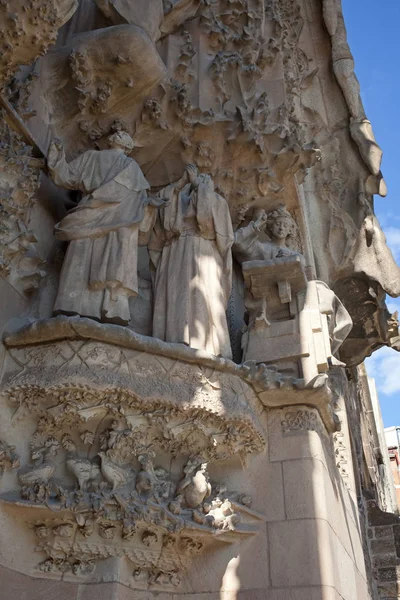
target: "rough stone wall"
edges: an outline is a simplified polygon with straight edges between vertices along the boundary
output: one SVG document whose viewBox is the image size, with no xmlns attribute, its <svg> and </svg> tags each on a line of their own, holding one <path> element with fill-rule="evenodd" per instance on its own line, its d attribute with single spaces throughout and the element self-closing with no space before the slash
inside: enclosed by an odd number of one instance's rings
<svg viewBox="0 0 400 600">
<path fill-rule="evenodd" d="M 375 501 L 371 500 L 367 502 L 368 508 L 369 532 L 368 530 L 369 542 L 369 546 L 372 558 L 374 578 L 376 582 L 378 590 L 378 598 L 381 600 L 387 600 L 400 597 L 400 521 L 397 515 L 380 510 Z"/>
</svg>

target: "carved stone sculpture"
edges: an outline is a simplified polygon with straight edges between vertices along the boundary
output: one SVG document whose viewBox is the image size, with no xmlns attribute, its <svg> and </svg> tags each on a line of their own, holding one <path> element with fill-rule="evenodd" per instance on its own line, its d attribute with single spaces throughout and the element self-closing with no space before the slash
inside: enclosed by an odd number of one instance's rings
<svg viewBox="0 0 400 600">
<path fill-rule="evenodd" d="M 133 147 L 133 142 L 129 135 L 119 131 L 109 138 L 110 150 L 88 151 L 70 163 L 66 162 L 62 144 L 53 141 L 49 151 L 48 164 L 54 183 L 69 189 L 78 189 L 86 194 L 77 207 L 56 225 L 56 237 L 69 243 L 61 274 L 59 288 L 54 308 L 54 313 L 74 314 L 127 325 L 130 319 L 128 298 L 138 293 L 137 262 L 139 230 L 148 230 L 152 227 L 151 206 L 163 203 L 147 197 L 148 184 L 136 162 L 128 156 Z"/>
<path fill-rule="evenodd" d="M 384 345 L 400 352 L 400 333 L 397 313 L 391 315 L 387 308 L 385 301 L 386 294 L 392 297 L 398 297 L 400 293 L 400 271 L 391 251 L 387 245 L 385 236 L 376 217 L 372 214 L 368 214 L 363 220 L 360 229 L 341 271 L 341 276 L 335 285 L 335 291 L 342 299 L 353 320 L 354 326 L 343 347 L 343 359 L 348 366 L 358 365 L 375 350 Z"/>
<path fill-rule="evenodd" d="M 371 174 L 369 185 L 371 195 L 376 193 L 386 197 L 387 189 L 380 169 L 382 157 L 382 151 L 375 139 L 370 122 L 366 117 L 360 94 L 360 85 L 354 70 L 354 59 L 347 41 L 347 37 L 342 10 L 341 3 L 335 0 L 323 0 L 323 14 L 325 25 L 331 37 L 333 71 L 342 90 L 350 115 L 350 133 L 358 149 L 363 160 Z"/>
<path fill-rule="evenodd" d="M 224 198 L 215 192 L 213 181 L 208 175 L 198 174 L 196 167 L 189 164 L 180 180 L 161 190 L 160 196 L 169 200 L 169 205 L 161 210 L 149 244 L 150 256 L 156 270 L 154 290 L 155 295 L 153 325 L 153 336 L 168 342 L 182 342 L 192 347 L 226 357 L 232 356 L 225 312 L 231 289 L 232 271 L 231 247 L 233 243 L 233 230 L 228 206 Z"/>
<path fill-rule="evenodd" d="M 16 0 L 10 5 L 4 2 L 0 7 L 0 27 L 2 43 L 2 49 L 0 61 L 0 88 L 2 88 L 5 81 L 12 76 L 19 66 L 28 64 L 40 55 L 44 55 L 50 46 L 56 41 L 58 29 L 72 17 L 78 5 L 77 0 L 66 0 L 45 2 L 41 0 L 27 4 L 24 0 Z"/>
<path fill-rule="evenodd" d="M 306 280 L 304 269 L 304 257 L 287 246 L 287 240 L 295 236 L 297 225 L 285 207 L 281 206 L 267 215 L 263 210 L 256 220 L 236 231 L 234 249 L 235 255 L 241 264 L 246 285 L 248 290 L 246 304 L 249 313 L 247 330 L 242 339 L 245 360 L 253 360 L 266 363 L 282 361 L 284 369 L 290 369 L 292 359 L 300 359 L 298 376 L 302 376 L 309 385 L 328 370 L 335 354 L 351 330 L 352 320 L 337 296 L 323 282 Z M 260 240 L 265 222 L 271 241 Z"/>
<path fill-rule="evenodd" d="M 183 496 L 185 504 L 189 508 L 197 508 L 211 493 L 211 486 L 207 472 L 207 464 L 205 463 L 199 465 L 198 460 L 195 459 L 190 461 L 185 468 L 185 477 L 179 485 L 177 492 Z"/>
<path fill-rule="evenodd" d="M 10 284 L 20 292 L 28 292 L 37 288 L 44 274 L 43 261 L 37 251 L 37 239 L 29 227 L 35 200 L 35 195 L 39 186 L 40 169 L 43 165 L 43 161 L 32 156 L 31 148 L 24 141 L 5 121 L 5 112 L 0 110 L 0 172 L 2 176 L 0 183 L 0 276 L 7 278 Z"/>
<path fill-rule="evenodd" d="M 180 599 L 326 597 L 367 600 L 361 533 L 364 521 L 356 506 L 373 488 L 362 481 L 382 472 L 374 439 L 375 462 L 352 464 L 369 446 L 350 429 L 372 432 L 372 402 L 362 402 L 364 382 L 356 365 L 380 343 L 400 347 L 397 319 L 386 312 L 384 294 L 400 295 L 399 273 L 373 214 L 373 193 L 386 193 L 380 167 L 381 155 L 363 108 L 339 0 L 0 0 L 1 56 L 0 61 L 0 369 L 0 594 L 12 595 L 13 587 L 28 595 L 93 600 L 96 596 Z M 342 486 L 344 470 L 355 485 Z M 346 576 L 335 577 L 339 566 Z"/>
<path fill-rule="evenodd" d="M 293 243 L 297 230 L 297 226 L 293 218 L 282 204 L 275 210 L 267 213 L 261 209 L 257 218 L 244 227 L 239 228 L 235 233 L 235 240 L 233 251 L 236 259 L 242 266 L 244 276 L 251 279 L 252 292 L 248 294 L 245 301 L 249 314 L 249 327 L 264 322 L 269 325 L 267 311 L 272 318 L 277 309 L 281 312 L 281 304 L 291 302 L 291 291 L 288 278 L 292 280 L 297 292 L 304 287 L 305 279 L 302 267 L 303 257 L 293 249 L 288 246 L 290 239 Z M 274 292 L 277 287 L 279 299 Z M 264 236 L 269 234 L 269 240 Z M 267 308 L 267 295 L 268 297 L 268 311 Z M 295 279 L 299 280 L 294 284 Z"/>
<path fill-rule="evenodd" d="M 297 225 L 290 214 L 282 204 L 275 210 L 267 214 L 264 210 L 260 211 L 257 218 L 244 227 L 239 228 L 235 233 L 235 241 L 233 246 L 233 250 L 235 257 L 241 265 L 245 261 L 263 260 L 268 260 L 296 254 L 295 250 L 289 247 L 290 240 L 294 240 L 297 229 Z M 260 234 L 264 231 L 269 235 L 271 241 L 262 240 Z"/>
<path fill-rule="evenodd" d="M 5 469 L 13 469 L 19 467 L 19 457 L 15 450 L 16 450 L 15 446 L 11 446 L 0 440 L 0 477 L 4 474 Z"/>
</svg>

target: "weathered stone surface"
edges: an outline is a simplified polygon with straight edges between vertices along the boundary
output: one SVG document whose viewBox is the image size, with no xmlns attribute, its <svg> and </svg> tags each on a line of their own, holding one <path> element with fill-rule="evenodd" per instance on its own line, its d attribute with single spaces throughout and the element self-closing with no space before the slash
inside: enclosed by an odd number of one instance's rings
<svg viewBox="0 0 400 600">
<path fill-rule="evenodd" d="M 394 538 L 386 538 L 388 539 L 371 540 L 371 549 L 373 553 L 377 555 L 382 554 L 386 554 L 395 552 Z"/>
<path fill-rule="evenodd" d="M 390 598 L 398 575 L 399 518 L 389 514 L 382 454 L 362 359 L 383 344 L 398 349 L 398 321 L 386 309 L 384 294 L 399 295 L 398 270 L 373 212 L 373 194 L 386 194 L 380 163 L 382 154 L 364 110 L 339 2 L 308 0 L 164 0 L 51 2 L 17 0 L 14 7 L 1 5 L 4 51 L 1 59 L 0 228 L 1 323 L 0 372 L 0 563 L 13 568 L 2 576 L 0 595 L 30 600 L 44 596 L 72 600 L 179 600 L 364 600 L 375 598 L 378 583 Z"/>
<path fill-rule="evenodd" d="M 400 562 L 396 554 L 395 553 L 391 553 L 389 554 L 379 554 L 375 556 L 374 555 L 373 561 L 374 567 L 379 568 L 386 568 L 394 566 L 397 566 Z"/>
<path fill-rule="evenodd" d="M 375 526 L 373 530 L 374 536 L 377 539 L 385 538 L 389 538 L 393 537 L 394 533 L 394 531 L 393 527 L 389 526 Z"/>
<path fill-rule="evenodd" d="M 368 514 L 369 522 L 371 526 L 378 527 L 384 526 L 399 525 L 399 521 L 400 519 L 397 515 L 383 511 L 377 505 L 375 501 L 368 501 Z"/>
</svg>

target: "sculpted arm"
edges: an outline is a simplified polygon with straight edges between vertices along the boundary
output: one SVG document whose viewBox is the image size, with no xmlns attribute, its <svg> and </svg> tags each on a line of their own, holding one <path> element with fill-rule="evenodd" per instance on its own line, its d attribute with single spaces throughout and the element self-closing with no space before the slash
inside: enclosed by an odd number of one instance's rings
<svg viewBox="0 0 400 600">
<path fill-rule="evenodd" d="M 267 217 L 265 211 L 262 211 L 256 220 L 252 221 L 245 226 L 238 229 L 235 233 L 234 250 L 236 249 L 240 250 L 244 243 L 247 248 L 247 243 L 258 238 L 258 234 L 263 228 L 266 222 Z"/>
<path fill-rule="evenodd" d="M 78 167 L 82 164 L 82 157 L 79 157 L 70 163 L 67 163 L 63 146 L 61 140 L 55 138 L 50 144 L 47 161 L 50 174 L 55 184 L 63 188 L 76 190 L 80 188 L 80 178 L 78 175 L 79 171 Z"/>
</svg>

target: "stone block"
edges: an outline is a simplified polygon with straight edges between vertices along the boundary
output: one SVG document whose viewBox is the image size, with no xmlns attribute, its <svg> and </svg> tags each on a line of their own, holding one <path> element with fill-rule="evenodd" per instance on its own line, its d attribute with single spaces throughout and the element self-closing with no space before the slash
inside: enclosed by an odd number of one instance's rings
<svg viewBox="0 0 400 600">
<path fill-rule="evenodd" d="M 306 519 L 294 521 L 268 524 L 270 544 L 270 569 L 272 586 L 280 588 L 286 586 L 296 588 L 316 586 L 332 588 L 346 600 L 354 600 L 357 596 L 357 587 L 356 568 L 353 559 L 344 548 L 328 523 L 321 519 Z"/>
<path fill-rule="evenodd" d="M 132 589 L 119 583 L 101 583 L 97 584 L 85 585 L 83 584 L 79 586 L 78 594 L 76 600 L 172 600 L 174 594 L 157 591 L 152 591 Z M 69 600 L 69 598 L 64 599 Z"/>
<path fill-rule="evenodd" d="M 395 553 L 395 544 L 393 538 L 387 538 L 385 539 L 371 540 L 370 545 L 371 543 L 371 550 L 374 555 L 381 554 Z"/>
<path fill-rule="evenodd" d="M 269 563 L 267 537 L 265 530 L 261 530 L 258 535 L 242 541 L 240 547 L 232 545 L 222 545 L 197 556 L 192 566 L 186 573 L 185 578 L 178 593 L 182 590 L 200 590 L 204 593 L 214 593 L 217 589 L 220 593 L 236 592 L 248 589 L 267 589 L 269 585 Z"/>
<path fill-rule="evenodd" d="M 335 589 L 331 587 L 322 586 L 320 587 L 292 588 L 273 589 L 266 595 L 264 595 L 263 600 L 342 600 L 342 598 Z M 365 598 L 360 596 L 359 598 L 350 600 L 365 600 Z"/>
<path fill-rule="evenodd" d="M 400 567 L 390 567 L 388 568 L 379 568 L 378 571 L 378 580 L 383 583 L 388 582 L 397 582 L 400 578 Z"/>
<path fill-rule="evenodd" d="M 273 587 L 321 585 L 323 576 L 322 571 L 313 567 L 320 562 L 318 546 L 315 542 L 319 533 L 318 521 L 312 520 L 300 520 L 299 521 L 272 523 L 268 524 L 270 547 L 270 559 L 271 579 Z M 331 564 L 331 557 L 327 556 L 326 564 Z"/>
<path fill-rule="evenodd" d="M 396 582 L 386 582 L 388 583 L 379 584 L 378 589 L 380 597 L 386 600 L 390 600 L 399 598 L 400 594 L 400 585 Z"/>
<path fill-rule="evenodd" d="M 376 504 L 376 502 L 371 500 L 367 502 L 368 508 L 368 519 L 371 526 L 381 526 L 400 525 L 400 517 L 392 513 L 385 512 L 380 509 Z"/>
<path fill-rule="evenodd" d="M 400 563 L 400 561 L 397 556 L 393 553 L 388 553 L 390 554 L 386 554 L 378 555 L 373 557 L 373 564 L 375 568 L 385 568 L 389 567 L 396 566 Z"/>
<path fill-rule="evenodd" d="M 370 595 L 369 586 L 366 576 L 362 576 L 358 570 L 355 571 L 356 579 L 356 588 L 357 590 L 356 595 L 356 599 L 359 600 L 368 600 L 370 599 Z"/>
<path fill-rule="evenodd" d="M 400 525 L 395 525 L 393 528 L 395 545 L 396 549 L 396 553 L 399 558 L 400 558 Z"/>
<path fill-rule="evenodd" d="M 377 539 L 393 537 L 394 535 L 393 526 L 388 525 L 384 525 L 382 526 L 378 526 L 374 527 L 374 537 Z"/>
<path fill-rule="evenodd" d="M 77 600 L 78 585 L 54 580 L 34 578 L 12 570 L 0 566 L 0 600 L 8 600 L 12 599 L 19 600 L 42 600 L 46 598 L 53 600 Z"/>
<path fill-rule="evenodd" d="M 305 429 L 287 433 L 283 433 L 282 422 L 285 417 L 285 409 L 269 410 L 268 431 L 270 462 L 306 458 L 319 458 L 325 462 L 325 442 L 328 437 L 324 433 Z"/>
<path fill-rule="evenodd" d="M 362 543 L 358 523 L 354 522 L 353 515 L 345 508 L 347 504 L 345 500 L 349 500 L 347 491 L 338 479 L 334 479 L 324 464 L 319 460 L 304 459 L 284 462 L 283 465 L 286 515 L 288 519 L 297 519 L 320 518 L 328 521 L 349 555 L 354 559 L 361 572 L 365 571 Z"/>
<path fill-rule="evenodd" d="M 328 496 L 331 492 L 331 483 L 325 466 L 320 460 L 305 459 L 301 460 L 294 460 L 283 463 L 284 487 L 286 513 L 288 519 L 302 519 L 323 518 L 328 520 L 330 517 L 330 500 Z"/>
<path fill-rule="evenodd" d="M 265 589 L 261 590 L 242 590 L 238 592 L 238 594 L 230 599 L 228 600 L 265 600 L 267 596 L 265 595 L 269 593 Z M 223 600 L 222 598 L 219 600 Z"/>
</svg>

